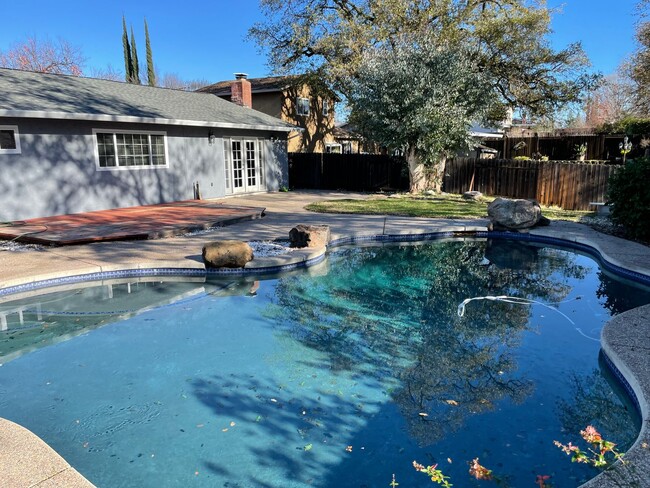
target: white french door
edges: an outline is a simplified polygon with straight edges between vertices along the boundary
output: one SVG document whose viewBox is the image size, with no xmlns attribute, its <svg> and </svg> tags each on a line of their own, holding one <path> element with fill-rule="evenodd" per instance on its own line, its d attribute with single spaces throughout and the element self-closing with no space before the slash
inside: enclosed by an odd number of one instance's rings
<svg viewBox="0 0 650 488">
<path fill-rule="evenodd" d="M 231 194 L 260 191 L 265 189 L 263 161 L 261 148 L 262 144 L 260 140 L 256 139 L 233 138 L 224 140 L 224 148 L 226 193 Z"/>
</svg>

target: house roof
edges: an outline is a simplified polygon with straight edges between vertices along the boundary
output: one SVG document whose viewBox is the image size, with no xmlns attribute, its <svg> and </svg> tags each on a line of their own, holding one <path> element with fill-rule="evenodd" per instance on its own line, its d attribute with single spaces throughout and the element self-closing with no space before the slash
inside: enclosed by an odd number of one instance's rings
<svg viewBox="0 0 650 488">
<path fill-rule="evenodd" d="M 331 131 L 335 139 L 344 140 L 363 140 L 363 136 L 356 132 L 351 128 L 349 124 L 344 124 L 336 127 Z"/>
<path fill-rule="evenodd" d="M 274 76 L 276 77 L 250 78 L 246 79 L 251 83 L 251 91 L 254 93 L 269 92 L 282 91 L 287 88 L 296 77 L 294 76 Z M 231 92 L 231 83 L 236 80 L 224 80 L 198 89 L 197 92 L 211 93 L 211 94 L 219 96 L 230 96 Z"/>
<path fill-rule="evenodd" d="M 214 127 L 240 129 L 283 131 L 295 130 L 295 126 L 258 111 L 231 103 L 209 93 L 199 93 L 66 75 L 47 74 L 0 68 L 0 116 L 121 122 Z"/>
<path fill-rule="evenodd" d="M 470 128 L 470 136 L 478 138 L 503 138 L 503 131 L 498 129 L 493 128 L 489 128 L 483 127 L 476 123 Z"/>
</svg>

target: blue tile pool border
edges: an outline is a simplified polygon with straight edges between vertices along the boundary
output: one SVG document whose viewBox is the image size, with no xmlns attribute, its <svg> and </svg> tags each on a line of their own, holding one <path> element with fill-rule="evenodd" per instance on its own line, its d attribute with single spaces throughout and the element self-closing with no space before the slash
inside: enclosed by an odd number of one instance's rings
<svg viewBox="0 0 650 488">
<path fill-rule="evenodd" d="M 629 382 L 607 354 L 601 347 L 600 354 L 603 359 L 606 366 L 612 373 L 616 379 L 626 392 L 632 401 L 634 405 L 636 411 L 640 418 L 643 418 L 642 411 L 639 400 L 634 390 Z"/>
<path fill-rule="evenodd" d="M 313 258 L 286 264 L 267 267 L 245 268 L 182 268 L 170 267 L 129 269 L 98 272 L 53 278 L 0 288 L 0 297 L 63 285 L 99 280 L 147 277 L 184 277 L 245 276 L 274 274 L 309 267 L 322 261 L 327 257 L 324 253 Z M 445 231 L 415 234 L 389 234 L 345 237 L 332 240 L 328 247 L 332 248 L 340 246 L 374 242 L 378 243 L 419 242 L 448 238 L 485 238 L 532 242 L 551 245 L 580 251 L 595 259 L 602 268 L 620 276 L 650 286 L 650 276 L 608 262 L 598 250 L 588 245 L 558 238 L 521 233 L 496 231 Z"/>
</svg>

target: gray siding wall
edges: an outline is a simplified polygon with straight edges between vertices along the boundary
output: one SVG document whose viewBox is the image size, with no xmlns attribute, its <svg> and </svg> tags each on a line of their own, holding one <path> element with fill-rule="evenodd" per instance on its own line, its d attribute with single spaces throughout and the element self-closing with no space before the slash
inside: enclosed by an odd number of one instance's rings
<svg viewBox="0 0 650 488">
<path fill-rule="evenodd" d="M 51 120 L 2 118 L 0 125 L 18 125 L 22 154 L 0 154 L 0 221 L 27 219 L 37 217 L 122 207 L 168 202 L 193 198 L 193 183 L 198 182 L 204 198 L 222 197 L 225 193 L 225 176 L 223 146 L 223 138 L 229 136 L 264 137 L 267 190 L 274 191 L 285 185 L 288 173 L 286 147 L 283 134 L 274 134 L 275 141 L 270 141 L 271 133 L 232 131 L 212 129 L 217 138 L 211 146 L 208 142 L 209 128 Z M 168 167 L 158 168 L 97 170 L 92 129 L 152 131 L 166 132 Z"/>
</svg>

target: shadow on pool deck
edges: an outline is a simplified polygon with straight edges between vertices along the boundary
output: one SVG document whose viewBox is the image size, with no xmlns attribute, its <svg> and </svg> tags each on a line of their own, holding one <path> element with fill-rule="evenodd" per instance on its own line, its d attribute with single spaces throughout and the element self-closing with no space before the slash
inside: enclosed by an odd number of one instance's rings
<svg viewBox="0 0 650 488">
<path fill-rule="evenodd" d="M 25 243 L 56 245 L 72 245 L 106 241 L 139 240 L 175 236 L 195 231 L 225 226 L 244 221 L 257 219 L 263 216 L 265 208 L 227 205 L 213 201 L 189 200 L 171 203 L 114 209 L 66 215 L 62 215 L 12 222 L 5 226 L 0 226 L 0 239 L 7 239 Z"/>
</svg>

